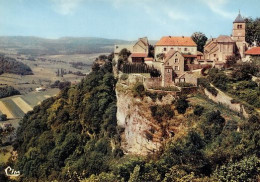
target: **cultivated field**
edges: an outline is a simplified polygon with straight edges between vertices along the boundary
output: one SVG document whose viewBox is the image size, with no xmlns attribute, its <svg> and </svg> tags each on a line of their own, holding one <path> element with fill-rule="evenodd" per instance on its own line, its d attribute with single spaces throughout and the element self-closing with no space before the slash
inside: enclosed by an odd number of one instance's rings
<svg viewBox="0 0 260 182">
<path fill-rule="evenodd" d="M 28 65 L 33 71 L 34 75 L 25 75 L 25 76 L 10 74 L 4 74 L 0 75 L 0 85 L 7 85 L 12 86 L 21 92 L 21 94 L 26 94 L 30 92 L 35 90 L 35 88 L 42 86 L 48 87 L 57 80 L 64 81 L 69 81 L 73 83 L 79 82 L 84 76 L 80 76 L 73 74 L 65 74 L 62 76 L 57 75 L 58 70 L 61 71 L 61 69 L 66 72 L 77 72 L 79 71 L 84 74 L 88 74 L 91 70 L 92 62 L 101 54 L 86 54 L 64 55 L 48 55 L 35 57 L 31 57 L 27 55 L 18 55 L 14 53 L 9 53 L 5 55 L 14 58 L 18 61 L 20 61 Z M 81 62 L 85 65 L 78 68 L 74 68 L 70 63 L 75 62 Z"/>
<path fill-rule="evenodd" d="M 34 106 L 38 105 L 39 104 L 44 100 L 55 95 L 59 92 L 59 89 L 48 89 L 47 91 L 41 92 L 31 92 L 27 94 L 24 95 L 14 96 L 6 98 L 0 99 L 0 112 L 7 115 L 8 119 L 13 119 L 22 118 L 27 112 L 32 110 Z"/>
</svg>

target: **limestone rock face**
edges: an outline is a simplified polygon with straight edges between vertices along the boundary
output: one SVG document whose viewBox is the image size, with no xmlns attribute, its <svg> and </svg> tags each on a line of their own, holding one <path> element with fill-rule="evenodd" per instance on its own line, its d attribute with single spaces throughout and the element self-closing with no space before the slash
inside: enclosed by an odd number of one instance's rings
<svg viewBox="0 0 260 182">
<path fill-rule="evenodd" d="M 122 141 L 121 146 L 123 149 L 125 153 L 134 154 L 145 155 L 154 151 L 158 150 L 161 145 L 159 142 L 156 142 L 152 140 L 148 140 L 145 133 L 150 130 L 151 121 L 149 121 L 149 118 L 146 118 L 144 113 L 145 111 L 139 106 L 141 105 L 137 105 L 138 101 L 141 104 L 140 100 L 132 97 L 123 93 L 121 93 L 117 92 L 117 114 L 118 126 L 125 129 L 121 136 L 122 137 Z"/>
<path fill-rule="evenodd" d="M 160 105 L 161 104 L 169 104 L 173 100 L 173 96 L 169 95 L 168 96 L 164 96 L 162 100 L 160 101 L 153 102 L 151 98 L 146 96 L 142 99 L 133 97 L 131 93 L 123 91 L 119 89 L 116 89 L 117 101 L 117 123 L 119 128 L 122 128 L 123 132 L 121 134 L 121 147 L 126 154 L 131 154 L 144 155 L 151 154 L 159 150 L 162 144 L 165 139 L 163 136 L 162 128 L 161 124 L 155 121 L 151 115 L 150 106 L 156 104 Z"/>
</svg>

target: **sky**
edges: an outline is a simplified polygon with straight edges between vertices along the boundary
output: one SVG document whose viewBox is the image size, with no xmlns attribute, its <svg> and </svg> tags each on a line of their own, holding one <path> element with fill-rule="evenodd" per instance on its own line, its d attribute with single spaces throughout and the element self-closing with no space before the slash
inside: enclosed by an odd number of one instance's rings
<svg viewBox="0 0 260 182">
<path fill-rule="evenodd" d="M 114 39 L 135 40 L 141 37 L 147 36 L 150 40 L 157 40 L 164 36 L 191 36 L 193 32 L 204 32 L 208 38 L 223 35 L 230 35 L 232 31 L 232 24 L 240 9 L 242 17 L 260 17 L 259 9 L 260 5 L 260 0 L 0 0 L 0 36 L 34 36 L 48 38 L 71 37 L 98 37 Z"/>
</svg>

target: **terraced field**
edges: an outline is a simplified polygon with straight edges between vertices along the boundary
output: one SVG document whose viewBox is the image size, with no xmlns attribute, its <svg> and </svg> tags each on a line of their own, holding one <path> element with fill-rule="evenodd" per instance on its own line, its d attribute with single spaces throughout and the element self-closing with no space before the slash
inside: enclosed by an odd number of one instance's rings
<svg viewBox="0 0 260 182">
<path fill-rule="evenodd" d="M 14 96 L 6 98 L 0 99 L 0 113 L 5 114 L 7 115 L 8 119 L 13 119 L 22 118 L 27 112 L 32 110 L 34 106 L 38 105 L 39 104 L 44 100 L 57 94 L 60 91 L 57 89 L 49 89 L 49 90 L 42 92 L 31 92 L 27 94 L 23 95 Z"/>
</svg>

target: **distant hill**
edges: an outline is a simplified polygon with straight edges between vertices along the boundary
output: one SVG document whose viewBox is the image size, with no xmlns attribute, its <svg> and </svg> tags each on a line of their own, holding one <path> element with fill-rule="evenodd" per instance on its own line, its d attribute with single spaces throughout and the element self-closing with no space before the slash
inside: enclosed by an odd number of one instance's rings
<svg viewBox="0 0 260 182">
<path fill-rule="evenodd" d="M 0 36 L 0 49 L 10 50 L 15 51 L 19 54 L 26 54 L 35 56 L 39 55 L 52 54 L 80 54 L 99 53 L 112 52 L 114 44 L 126 44 L 133 43 L 132 41 L 128 41 L 115 39 L 110 39 L 91 37 L 64 37 L 57 39 L 48 39 L 36 37 L 26 36 Z"/>
</svg>

